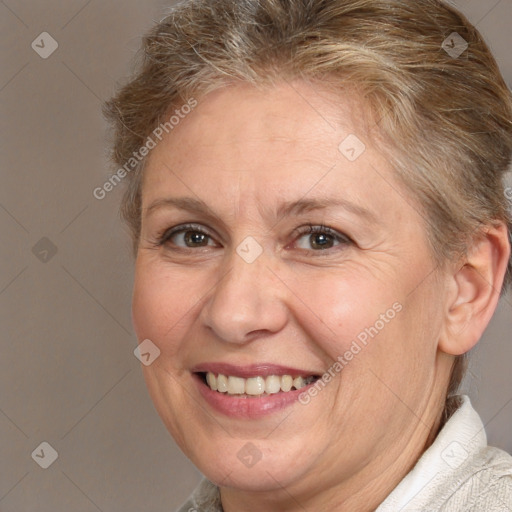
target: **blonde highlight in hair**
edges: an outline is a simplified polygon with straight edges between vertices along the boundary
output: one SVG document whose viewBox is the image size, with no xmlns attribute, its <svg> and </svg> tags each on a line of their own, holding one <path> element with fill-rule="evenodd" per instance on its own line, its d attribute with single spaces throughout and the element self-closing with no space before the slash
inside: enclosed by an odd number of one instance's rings
<svg viewBox="0 0 512 512">
<path fill-rule="evenodd" d="M 191 96 L 200 97 L 217 88 L 241 81 L 259 86 L 273 84 L 280 80 L 304 79 L 341 92 L 349 88 L 357 90 L 368 106 L 385 153 L 393 164 L 396 172 L 424 213 L 433 254 L 439 263 L 464 255 L 473 240 L 481 230 L 498 222 L 506 222 L 511 233 L 511 220 L 504 188 L 504 176 L 509 167 L 512 153 L 512 98 L 495 61 L 483 38 L 462 14 L 439 0 L 188 0 L 177 5 L 143 40 L 142 59 L 134 76 L 105 106 L 104 112 L 114 127 L 113 161 L 121 167 L 140 146 L 172 107 L 181 105 Z M 140 234 L 142 163 L 128 178 L 128 185 L 121 207 L 122 216 L 131 228 L 135 250 Z M 441 45 L 454 31 L 468 43 L 468 48 L 457 58 L 450 56 Z M 452 372 L 449 394 L 455 394 L 464 373 L 465 357 L 458 357 Z M 512 280 L 512 265 L 509 261 L 504 288 Z"/>
</svg>

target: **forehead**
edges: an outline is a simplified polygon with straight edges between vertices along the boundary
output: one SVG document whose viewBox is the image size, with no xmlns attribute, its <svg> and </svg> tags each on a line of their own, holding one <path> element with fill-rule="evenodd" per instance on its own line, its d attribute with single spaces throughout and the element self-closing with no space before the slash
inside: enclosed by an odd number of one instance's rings
<svg viewBox="0 0 512 512">
<path fill-rule="evenodd" d="M 226 159 L 231 156 L 228 148 L 237 146 L 248 151 L 264 143 L 269 150 L 281 150 L 283 145 L 293 148 L 297 155 L 311 151 L 307 146 L 312 143 L 336 156 L 339 139 L 344 133 L 357 132 L 360 138 L 367 138 L 366 129 L 362 121 L 364 104 L 355 93 L 348 92 L 341 97 L 322 89 L 320 85 L 309 84 L 302 82 L 283 82 L 277 85 L 258 88 L 249 84 L 232 85 L 215 91 L 199 99 L 199 104 L 190 115 L 186 116 L 166 137 L 167 141 L 177 146 L 185 145 L 188 149 L 200 147 L 203 151 L 210 150 L 211 155 Z M 189 154 L 188 159 L 201 156 L 195 152 Z"/>
<path fill-rule="evenodd" d="M 362 205 L 380 214 L 384 209 L 398 212 L 411 209 L 401 197 L 406 193 L 395 180 L 390 164 L 373 144 L 363 121 L 365 106 L 355 94 L 335 95 L 312 85 L 298 82 L 284 84 L 263 90 L 247 85 L 238 85 L 216 91 L 199 100 L 198 106 L 177 125 L 150 154 L 143 185 L 143 209 L 155 200 L 166 195 L 194 195 L 213 205 L 221 207 L 234 195 L 248 207 L 257 202 L 262 209 L 279 201 L 294 201 L 305 197 L 336 196 Z"/>
</svg>

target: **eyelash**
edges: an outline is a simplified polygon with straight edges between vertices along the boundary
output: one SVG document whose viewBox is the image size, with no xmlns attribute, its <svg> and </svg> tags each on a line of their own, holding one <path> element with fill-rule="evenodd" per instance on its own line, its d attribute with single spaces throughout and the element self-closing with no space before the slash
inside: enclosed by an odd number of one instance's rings
<svg viewBox="0 0 512 512">
<path fill-rule="evenodd" d="M 202 226 L 195 224 L 183 224 L 185 225 L 180 225 L 173 228 L 167 229 L 160 233 L 157 237 L 156 246 L 162 246 L 168 242 L 171 238 L 173 236 L 180 233 L 190 231 L 196 232 L 207 236 L 211 237 L 210 233 L 207 232 Z"/>
<path fill-rule="evenodd" d="M 354 242 L 350 239 L 347 235 L 340 233 L 333 229 L 329 227 L 322 225 L 305 225 L 307 226 L 302 226 L 293 231 L 293 237 L 295 242 L 301 237 L 305 235 L 320 234 L 324 234 L 329 236 L 333 238 L 335 242 L 337 242 L 341 245 L 348 245 Z M 335 247 L 325 250 L 321 250 L 305 249 L 309 253 L 313 252 L 316 253 L 320 253 L 327 252 Z"/>
<path fill-rule="evenodd" d="M 309 224 L 295 229 L 292 234 L 294 241 L 305 235 L 318 234 L 324 234 L 333 237 L 334 241 L 342 245 L 346 245 L 353 244 L 353 241 L 347 235 L 340 233 L 329 227 L 322 225 L 313 225 Z M 196 224 L 184 224 L 165 230 L 158 235 L 154 245 L 158 247 L 163 246 L 175 235 L 185 232 L 190 231 L 196 232 L 212 238 L 211 234 L 200 225 Z M 334 248 L 330 248 L 326 250 L 304 250 L 304 251 L 317 253 L 326 252 Z M 194 248 L 188 248 L 178 247 L 178 250 L 194 250 Z"/>
</svg>

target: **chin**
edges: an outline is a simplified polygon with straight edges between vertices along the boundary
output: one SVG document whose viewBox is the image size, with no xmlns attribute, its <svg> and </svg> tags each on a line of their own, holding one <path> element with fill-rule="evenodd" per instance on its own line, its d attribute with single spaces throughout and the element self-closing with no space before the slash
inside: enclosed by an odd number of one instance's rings
<svg viewBox="0 0 512 512">
<path fill-rule="evenodd" d="M 243 467 L 239 464 L 229 466 L 219 470 L 219 467 L 214 468 L 209 465 L 201 471 L 207 479 L 211 481 L 220 487 L 236 488 L 236 489 L 247 492 L 259 492 L 272 491 L 288 485 L 291 476 L 289 473 L 290 465 L 286 472 L 272 463 L 264 464 L 261 460 L 255 467 Z"/>
<path fill-rule="evenodd" d="M 229 487 L 248 492 L 262 492 L 280 489 L 291 484 L 295 480 L 300 478 L 302 474 L 307 473 L 308 461 L 300 460 L 300 453 L 288 454 L 283 449 L 282 443 L 272 443 L 267 441 L 267 446 L 262 446 L 262 441 L 245 441 L 234 439 L 217 446 L 211 444 L 207 453 L 194 449 L 194 453 L 187 454 L 205 477 L 219 487 Z"/>
</svg>

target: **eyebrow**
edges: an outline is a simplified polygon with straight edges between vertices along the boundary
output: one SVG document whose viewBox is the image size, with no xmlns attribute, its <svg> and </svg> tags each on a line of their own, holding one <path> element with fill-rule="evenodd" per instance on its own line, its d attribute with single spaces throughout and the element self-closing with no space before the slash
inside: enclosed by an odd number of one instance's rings
<svg viewBox="0 0 512 512">
<path fill-rule="evenodd" d="M 278 217 L 304 213 L 310 211 L 319 210 L 336 207 L 341 208 L 360 217 L 362 217 L 369 221 L 373 222 L 377 222 L 377 216 L 371 211 L 359 205 L 344 199 L 336 198 L 320 198 L 318 199 L 302 199 L 295 201 L 291 201 L 285 202 L 278 207 L 277 214 Z"/>
<path fill-rule="evenodd" d="M 373 212 L 359 205 L 344 199 L 336 198 L 320 198 L 318 199 L 302 199 L 283 202 L 277 209 L 275 215 L 276 218 L 286 217 L 292 215 L 298 215 L 307 212 L 317 210 L 321 210 L 334 207 L 342 208 L 347 211 L 365 219 L 370 222 L 377 222 L 377 215 Z M 145 209 L 147 216 L 156 210 L 163 208 L 174 208 L 205 215 L 205 216 L 218 218 L 218 216 L 208 207 L 206 203 L 199 199 L 188 197 L 177 197 L 173 198 L 161 198 L 154 201 Z"/>
<path fill-rule="evenodd" d="M 201 200 L 188 197 L 177 197 L 175 198 L 163 198 L 153 201 L 145 210 L 147 215 L 151 214 L 154 211 L 163 208 L 173 208 L 185 210 L 195 213 L 200 213 L 211 216 L 215 216 L 209 207 Z"/>
</svg>

